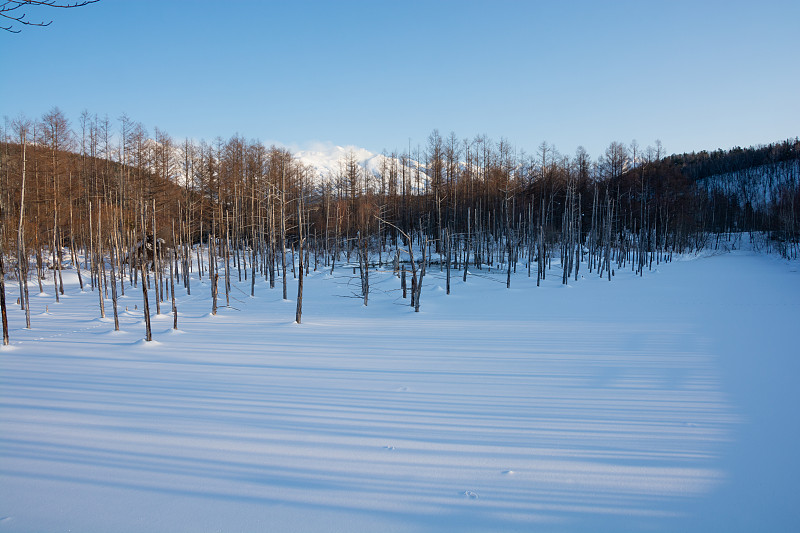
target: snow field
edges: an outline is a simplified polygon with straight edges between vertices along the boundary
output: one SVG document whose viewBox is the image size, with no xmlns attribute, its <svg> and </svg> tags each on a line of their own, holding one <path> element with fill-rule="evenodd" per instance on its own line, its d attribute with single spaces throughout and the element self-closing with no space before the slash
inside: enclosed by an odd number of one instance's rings
<svg viewBox="0 0 800 533">
<path fill-rule="evenodd" d="M 588 274 L 565 288 L 556 268 L 539 288 L 521 272 L 506 290 L 504 274 L 478 271 L 464 284 L 454 275 L 451 295 L 445 295 L 443 275 L 434 267 L 424 279 L 420 314 L 399 297 L 399 281 L 388 272 L 373 273 L 369 307 L 353 296 L 360 283 L 349 268 L 313 273 L 305 281 L 303 324 L 294 324 L 294 305 L 259 279 L 255 298 L 249 298 L 249 282 L 234 283 L 231 305 L 210 316 L 210 286 L 193 277 L 191 297 L 178 289 L 179 331 L 173 333 L 171 314 L 153 317 L 154 342 L 145 344 L 140 289 L 126 287 L 120 332 L 113 332 L 113 319 L 98 319 L 97 293 L 80 291 L 72 275 L 63 302 L 31 293 L 33 330 L 25 330 L 22 311 L 10 310 L 13 346 L 0 351 L 0 531 L 641 531 L 745 531 L 752 524 L 787 530 L 798 525 L 796 475 L 800 473 L 790 440 L 797 436 L 795 377 L 799 282 L 796 266 L 744 252 L 663 265 L 641 278 L 620 270 L 611 283 Z"/>
</svg>

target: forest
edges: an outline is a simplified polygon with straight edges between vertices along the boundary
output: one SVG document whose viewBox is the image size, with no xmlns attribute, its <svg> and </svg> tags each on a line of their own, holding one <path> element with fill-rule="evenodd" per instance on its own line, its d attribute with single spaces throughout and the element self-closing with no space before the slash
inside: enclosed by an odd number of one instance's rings
<svg viewBox="0 0 800 533">
<path fill-rule="evenodd" d="M 211 141 L 177 140 L 158 128 L 152 132 L 126 115 L 115 121 L 85 111 L 74 124 L 56 107 L 38 119 L 17 118 L 4 124 L 0 154 L 0 270 L 4 340 L 8 344 L 7 305 L 29 310 L 30 293 L 51 284 L 56 297 L 63 292 L 62 270 L 75 270 L 82 288 L 97 289 L 99 314 L 118 316 L 117 297 L 128 291 L 141 291 L 148 338 L 150 313 L 172 313 L 177 328 L 176 287 L 191 293 L 190 272 L 211 281 L 210 310 L 230 304 L 231 279 L 249 280 L 252 295 L 261 279 L 272 289 L 280 286 L 287 300 L 288 275 L 298 280 L 296 322 L 302 322 L 302 276 L 310 270 L 348 268 L 360 279 L 360 298 L 369 305 L 369 271 L 391 267 L 409 304 L 419 311 L 425 272 L 433 267 L 447 273 L 447 292 L 451 275 L 466 278 L 472 270 L 502 270 L 508 288 L 514 272 L 523 271 L 539 280 L 554 274 L 565 283 L 586 272 L 610 280 L 618 269 L 628 268 L 640 275 L 676 254 L 714 246 L 720 235 L 745 232 L 764 249 L 794 259 L 800 251 L 800 138 L 762 146 L 667 156 L 660 142 L 646 148 L 614 141 L 595 161 L 582 147 L 571 157 L 545 142 L 529 155 L 502 139 L 498 143 L 482 135 L 468 140 L 432 131 L 424 147 L 385 154 L 377 171 L 368 170 L 352 155 L 341 161 L 336 175 L 321 176 L 286 149 L 235 136 Z"/>
</svg>

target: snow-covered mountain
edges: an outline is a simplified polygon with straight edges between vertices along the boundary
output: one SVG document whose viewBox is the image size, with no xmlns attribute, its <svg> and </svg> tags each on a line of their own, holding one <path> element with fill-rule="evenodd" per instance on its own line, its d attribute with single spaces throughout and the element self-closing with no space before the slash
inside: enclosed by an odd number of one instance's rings
<svg viewBox="0 0 800 533">
<path fill-rule="evenodd" d="M 314 169 L 313 173 L 314 179 L 323 182 L 336 179 L 344 174 L 348 159 L 353 158 L 362 171 L 375 178 L 379 178 L 384 171 L 388 176 L 393 163 L 392 158 L 383 154 L 377 154 L 363 148 L 352 146 L 341 146 L 329 144 L 319 144 L 307 149 L 294 152 L 294 157 L 297 161 Z M 420 171 L 420 184 L 422 188 L 428 179 L 424 168 L 418 161 L 407 159 L 405 163 L 406 174 L 412 187 L 416 188 L 416 171 Z M 398 158 L 394 160 L 399 180 L 403 170 L 403 161 Z"/>
<path fill-rule="evenodd" d="M 346 147 L 335 145 L 319 144 L 307 149 L 294 152 L 294 157 L 297 161 L 314 169 L 316 175 L 325 179 L 334 177 L 344 172 L 346 161 L 351 155 L 362 168 L 370 169 L 381 168 L 378 159 L 384 157 L 359 147 L 351 146 Z"/>
<path fill-rule="evenodd" d="M 361 175 L 369 176 L 372 187 L 379 187 L 381 175 L 385 174 L 387 181 L 393 165 L 397 173 L 398 188 L 402 188 L 403 159 L 375 153 L 357 146 L 340 146 L 327 143 L 318 143 L 302 150 L 289 149 L 296 161 L 311 168 L 310 178 L 318 185 L 336 180 L 345 175 L 348 160 L 353 160 L 360 167 Z M 152 157 L 144 165 L 155 172 L 157 164 L 165 164 L 164 174 L 174 182 L 180 184 L 186 183 L 186 169 L 184 164 L 187 159 L 184 146 L 178 143 L 171 145 L 168 157 L 162 158 Z M 424 190 L 428 182 L 428 178 L 425 167 L 418 161 L 411 159 L 405 159 L 405 173 L 407 186 L 413 191 Z M 148 151 L 155 154 L 161 146 L 155 139 L 146 139 L 145 144 Z M 419 180 L 417 183 L 417 173 L 419 173 Z"/>
</svg>

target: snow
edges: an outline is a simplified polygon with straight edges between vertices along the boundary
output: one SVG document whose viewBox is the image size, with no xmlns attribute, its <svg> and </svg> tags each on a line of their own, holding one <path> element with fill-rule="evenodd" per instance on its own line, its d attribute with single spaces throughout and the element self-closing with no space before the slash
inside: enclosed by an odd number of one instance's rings
<svg viewBox="0 0 800 533">
<path fill-rule="evenodd" d="M 796 189 L 797 183 L 800 179 L 800 160 L 773 163 L 744 169 L 737 172 L 717 174 L 701 179 L 697 182 L 709 195 L 718 191 L 730 197 L 736 198 L 740 206 L 744 206 L 749 202 L 752 206 L 766 211 L 780 198 L 783 191 Z"/>
<path fill-rule="evenodd" d="M 345 175 L 346 170 L 345 166 L 348 158 L 352 157 L 363 173 L 371 177 L 379 177 L 384 168 L 387 176 L 392 163 L 392 158 L 383 154 L 377 154 L 356 146 L 340 146 L 327 143 L 316 143 L 303 150 L 296 151 L 293 156 L 296 161 L 313 169 L 311 176 L 315 183 L 320 184 L 336 180 Z M 416 190 L 416 171 L 419 166 L 421 184 L 426 183 L 428 178 L 420 163 L 411 159 L 406 159 L 406 173 L 414 178 L 408 179 L 412 187 Z M 396 164 L 398 176 L 402 175 L 402 159 L 396 158 Z"/>
<path fill-rule="evenodd" d="M 79 291 L 74 275 L 66 275 L 67 293 L 58 304 L 53 296 L 32 298 L 32 330 L 25 330 L 23 312 L 10 308 L 12 346 L 0 350 L 0 531 L 556 531 L 789 531 L 800 526 L 799 462 L 795 450 L 800 435 L 797 342 L 800 285 L 797 264 L 738 250 L 660 265 L 642 277 L 618 270 L 611 283 L 588 273 L 565 288 L 555 267 L 541 287 L 519 272 L 506 290 L 504 272 L 479 270 L 464 283 L 454 276 L 451 296 L 444 293 L 444 275 L 434 266 L 424 280 L 420 314 L 407 305 L 391 272 L 374 272 L 368 308 L 352 295 L 361 286 L 349 268 L 313 272 L 305 281 L 303 324 L 294 323 L 294 305 L 259 279 L 255 298 L 249 298 L 249 282 L 234 283 L 232 306 L 210 316 L 210 286 L 193 278 L 191 297 L 179 291 L 179 332 L 173 332 L 171 314 L 153 317 L 154 342 L 144 342 L 140 289 L 128 288 L 121 304 L 122 332 L 113 332 L 113 321 L 98 319 L 97 293 Z M 9 282 L 10 303 L 17 299 Z"/>
<path fill-rule="evenodd" d="M 378 155 L 360 147 L 352 146 L 343 147 L 326 143 L 318 143 L 309 147 L 305 150 L 299 150 L 294 154 L 294 158 L 304 164 L 309 165 L 316 169 L 318 175 L 328 177 L 334 177 L 341 172 L 343 174 L 343 166 L 346 160 L 351 154 L 360 166 L 364 166 L 368 162 L 374 160 Z"/>
</svg>

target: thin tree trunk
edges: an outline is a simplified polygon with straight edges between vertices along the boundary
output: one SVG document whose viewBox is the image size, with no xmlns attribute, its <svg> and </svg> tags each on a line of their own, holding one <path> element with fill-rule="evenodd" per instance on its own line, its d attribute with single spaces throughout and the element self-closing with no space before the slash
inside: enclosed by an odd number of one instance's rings
<svg viewBox="0 0 800 533">
<path fill-rule="evenodd" d="M 115 331 L 119 331 L 118 302 L 115 263 L 115 247 L 117 239 L 117 234 L 114 230 L 113 235 L 114 242 L 110 247 L 110 260 L 112 293 L 113 315 L 114 315 Z"/>
<path fill-rule="evenodd" d="M 170 292 L 172 304 L 173 320 L 173 329 L 178 330 L 178 314 L 175 295 L 175 280 L 174 273 L 176 273 L 178 268 L 177 261 L 176 248 L 173 246 L 172 255 L 172 260 L 170 263 Z"/>
<path fill-rule="evenodd" d="M 467 233 L 465 241 L 465 259 L 463 262 L 464 267 L 463 278 L 463 282 L 466 282 L 468 273 L 469 258 L 470 254 L 471 237 L 470 233 L 471 215 L 471 209 L 472 208 L 468 207 L 467 212 Z"/>
<path fill-rule="evenodd" d="M 5 279 L 4 260 L 4 250 L 2 246 L 3 242 L 2 238 L 0 238 L 0 312 L 2 320 L 3 340 L 3 345 L 7 346 L 10 342 L 9 332 L 6 303 Z"/>
<path fill-rule="evenodd" d="M 96 259 L 94 260 L 96 271 L 98 291 L 101 318 L 105 318 L 104 297 L 104 291 L 105 277 L 103 272 L 102 245 L 101 234 L 102 236 L 101 215 L 100 210 L 98 210 L 98 226 Z"/>
<path fill-rule="evenodd" d="M 212 315 L 217 315 L 218 282 L 219 276 L 218 277 L 215 250 L 216 235 L 215 232 L 216 228 L 212 224 L 212 235 L 211 240 L 209 243 L 209 275 L 211 279 L 212 307 Z"/>
<path fill-rule="evenodd" d="M 27 274 L 28 263 L 24 243 L 24 227 L 23 223 L 24 219 L 25 195 L 26 173 L 26 164 L 27 132 L 21 134 L 23 147 L 22 173 L 20 205 L 20 211 L 17 240 L 17 261 L 18 277 L 20 293 L 20 304 L 26 315 L 26 328 L 31 329 L 29 302 L 28 297 Z"/>
<path fill-rule="evenodd" d="M 298 201 L 298 209 L 299 253 L 299 273 L 296 312 L 296 319 L 297 325 L 301 323 L 302 312 L 303 294 L 304 272 L 303 236 L 302 199 Z"/>
<path fill-rule="evenodd" d="M 286 228 L 285 205 L 285 167 L 282 171 L 281 196 L 280 217 L 281 217 L 280 226 L 280 241 L 281 263 L 283 287 L 283 299 L 288 300 L 287 287 L 286 260 Z"/>
<path fill-rule="evenodd" d="M 451 233 L 449 227 L 444 230 L 446 237 L 446 294 L 449 295 L 450 293 L 451 271 Z"/>
<path fill-rule="evenodd" d="M 76 271 L 81 291 L 83 291 L 83 282 L 82 278 L 79 258 L 77 256 L 75 248 L 75 239 L 74 241 L 75 230 L 73 221 L 73 217 L 72 202 L 70 202 L 70 245 L 71 259 Z"/>
<path fill-rule="evenodd" d="M 143 295 L 143 311 L 146 329 L 146 335 L 145 340 L 149 342 L 152 340 L 152 335 L 148 294 L 147 286 L 148 284 L 146 262 L 146 218 L 143 207 L 141 219 L 142 227 L 142 242 L 141 253 L 138 258 L 141 275 L 141 284 Z"/>
<path fill-rule="evenodd" d="M 58 286 L 58 280 L 56 275 L 57 265 L 56 247 L 57 245 L 57 225 L 54 219 L 52 248 L 51 252 L 53 264 L 52 265 L 52 271 L 54 288 L 54 292 L 56 300 L 56 303 L 60 302 Z"/>
<path fill-rule="evenodd" d="M 422 282 L 426 271 L 426 244 L 421 237 L 420 241 L 422 253 L 422 260 L 419 278 L 416 282 L 416 286 L 414 288 L 414 306 L 415 312 L 419 312 L 420 304 L 420 299 L 422 286 Z"/>
<path fill-rule="evenodd" d="M 231 256 L 230 243 L 230 216 L 226 214 L 225 221 L 226 219 L 225 232 L 225 255 L 224 259 L 225 263 L 225 284 L 226 306 L 230 308 L 230 260 Z"/>
<path fill-rule="evenodd" d="M 161 312 L 160 303 L 162 299 L 161 289 L 161 276 L 160 255 L 158 251 L 158 242 L 156 220 L 156 202 L 153 198 L 153 211 L 152 216 L 153 230 L 153 278 L 156 303 L 156 314 L 160 316 Z"/>
</svg>

